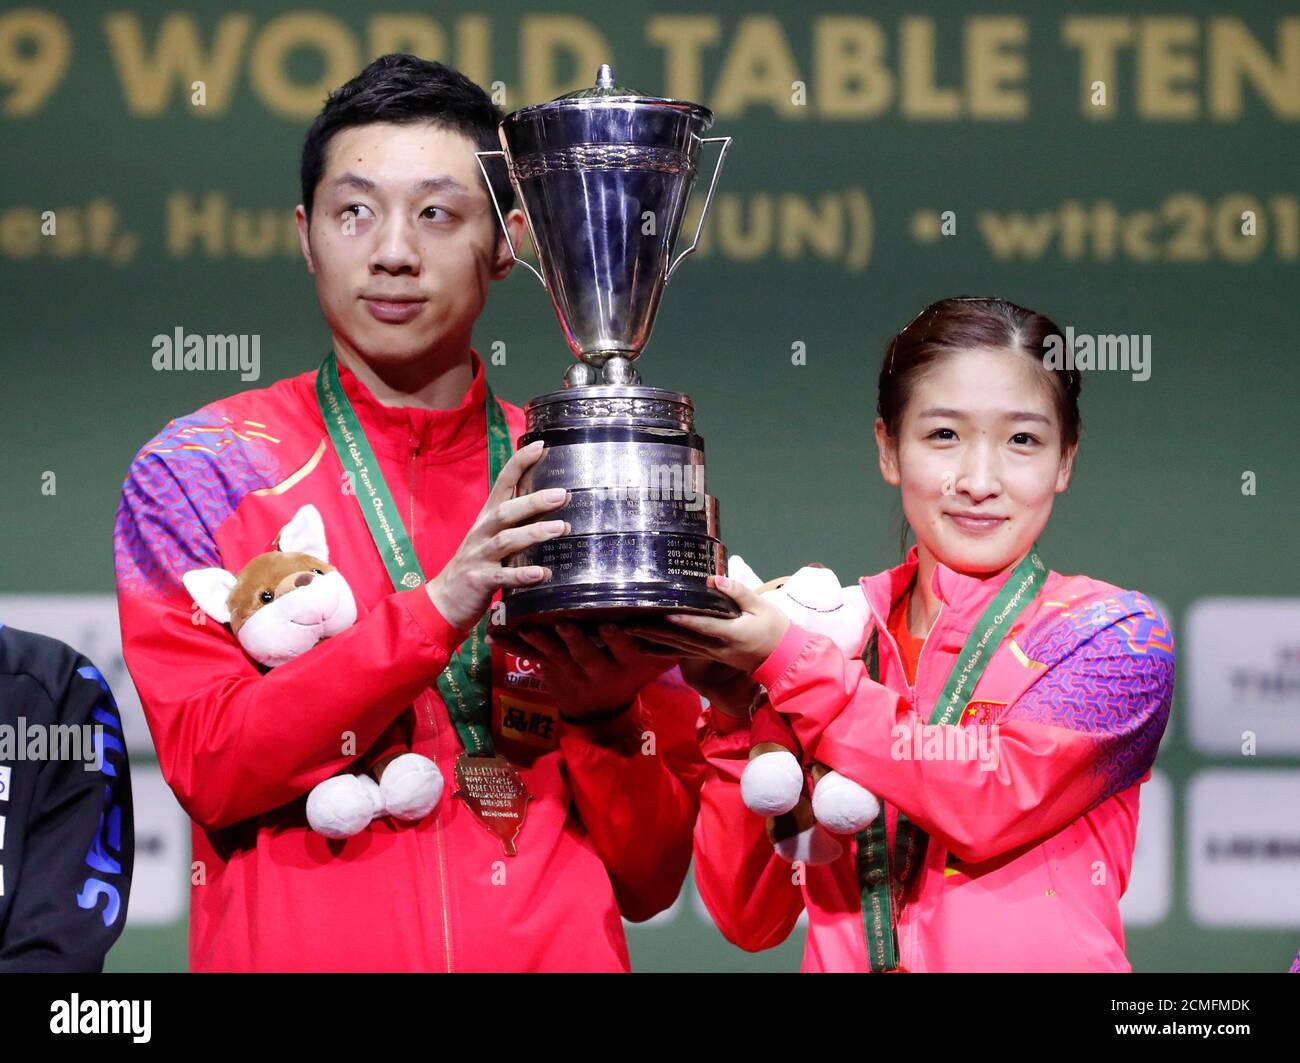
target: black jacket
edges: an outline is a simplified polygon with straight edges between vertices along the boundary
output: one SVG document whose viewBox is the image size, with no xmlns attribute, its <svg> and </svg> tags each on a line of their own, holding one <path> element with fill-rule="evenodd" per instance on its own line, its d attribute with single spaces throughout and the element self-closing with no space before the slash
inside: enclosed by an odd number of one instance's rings
<svg viewBox="0 0 1300 1063">
<path fill-rule="evenodd" d="M 63 643 L 44 636 L 0 625 L 0 875 L 0 971 L 101 971 L 106 953 L 125 925 L 134 850 L 133 815 L 129 771 L 120 715 L 106 681 L 90 661 Z M 102 752 L 95 755 L 97 725 Z"/>
</svg>

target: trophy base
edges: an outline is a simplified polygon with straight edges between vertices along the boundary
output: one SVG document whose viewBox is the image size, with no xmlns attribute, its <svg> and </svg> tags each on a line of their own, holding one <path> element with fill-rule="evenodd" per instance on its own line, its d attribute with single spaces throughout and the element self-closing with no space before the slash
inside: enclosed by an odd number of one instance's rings
<svg viewBox="0 0 1300 1063">
<path fill-rule="evenodd" d="M 627 583 L 579 589 L 573 586 L 541 587 L 512 593 L 505 601 L 504 618 L 492 627 L 507 631 L 515 630 L 522 626 L 552 627 L 561 621 L 571 621 L 586 627 L 608 622 L 615 623 L 651 620 L 669 613 L 690 613 L 730 619 L 740 615 L 733 601 L 725 595 L 707 588 L 674 586 L 652 583 Z"/>
<path fill-rule="evenodd" d="M 539 439 L 546 444 L 541 456 L 519 479 L 517 495 L 559 487 L 569 493 L 565 504 L 536 518 L 565 520 L 570 526 L 565 535 L 530 544 L 506 560 L 507 567 L 541 566 L 551 573 L 545 583 L 504 590 L 500 605 L 492 608 L 492 627 L 505 632 L 524 626 L 550 627 L 567 620 L 589 629 L 602 622 L 648 621 L 671 611 L 733 618 L 740 614 L 732 599 L 707 585 L 707 577 L 726 573 L 726 551 L 718 535 L 718 504 L 705 490 L 703 441 L 693 430 L 693 403 L 681 393 L 640 386 L 591 386 L 552 392 L 532 399 L 526 407 L 527 431 L 516 441 L 519 448 Z"/>
</svg>

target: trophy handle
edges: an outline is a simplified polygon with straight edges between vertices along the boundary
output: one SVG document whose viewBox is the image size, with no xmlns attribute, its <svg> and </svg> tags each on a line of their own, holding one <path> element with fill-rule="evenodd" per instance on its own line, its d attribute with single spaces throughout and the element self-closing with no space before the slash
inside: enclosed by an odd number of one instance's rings
<svg viewBox="0 0 1300 1063">
<path fill-rule="evenodd" d="M 692 243 L 674 259 L 665 276 L 665 283 L 670 279 L 673 273 L 682 260 L 696 249 L 706 220 L 716 184 L 726 153 L 734 139 L 728 136 L 720 137 L 701 138 L 691 133 L 701 144 L 716 143 L 722 144 L 697 227 Z"/>
<path fill-rule="evenodd" d="M 538 270 L 529 263 L 519 257 L 504 221 L 502 213 L 483 161 L 484 157 L 496 156 L 505 157 L 504 151 L 476 151 L 475 156 L 485 181 L 486 186 L 502 231 L 506 239 L 514 261 L 530 270 L 537 278 L 544 288 L 549 291 L 545 280 Z"/>
</svg>

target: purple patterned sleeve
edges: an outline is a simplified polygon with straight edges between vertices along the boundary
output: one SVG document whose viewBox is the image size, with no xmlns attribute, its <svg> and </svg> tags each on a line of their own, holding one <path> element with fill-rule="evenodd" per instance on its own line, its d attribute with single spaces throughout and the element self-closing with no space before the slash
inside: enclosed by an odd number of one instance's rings
<svg viewBox="0 0 1300 1063">
<path fill-rule="evenodd" d="M 1145 596 L 1132 590 L 1062 614 L 1029 633 L 1023 646 L 1026 655 L 1051 667 L 1008 711 L 1002 721 L 1020 720 L 1066 729 L 1094 739 L 1099 747 L 1094 767 L 1100 792 L 1095 805 L 1139 781 L 1153 765 L 1167 723 L 1173 695 L 1175 660 L 1173 641 L 1168 624 Z"/>
<path fill-rule="evenodd" d="M 115 519 L 114 540 L 115 564 L 119 589 L 134 594 L 164 594 L 176 591 L 181 573 L 195 568 L 221 565 L 214 539 L 216 529 L 231 515 L 247 492 L 277 483 L 281 476 L 272 455 L 257 440 L 236 436 L 216 407 L 172 421 L 137 454 L 124 483 Z"/>
</svg>

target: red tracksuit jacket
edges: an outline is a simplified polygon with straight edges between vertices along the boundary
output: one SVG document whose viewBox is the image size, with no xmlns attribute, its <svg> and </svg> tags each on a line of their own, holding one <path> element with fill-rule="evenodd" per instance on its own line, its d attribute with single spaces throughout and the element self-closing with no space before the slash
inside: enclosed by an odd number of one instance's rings
<svg viewBox="0 0 1300 1063">
<path fill-rule="evenodd" d="M 453 762 L 462 749 L 434 682 L 467 631 L 452 629 L 421 588 L 395 593 L 354 496 L 349 493 L 317 407 L 314 371 L 235 395 L 171 422 L 136 455 L 124 484 L 115 524 L 115 570 L 125 659 L 141 698 L 164 776 L 194 823 L 189 953 L 192 970 L 449 971 L 524 970 L 626 971 L 630 965 L 620 916 L 643 921 L 673 902 L 685 877 L 705 766 L 693 733 L 701 704 L 675 668 L 643 689 L 625 716 L 593 728 L 565 724 L 546 696 L 535 665 L 495 649 L 492 730 L 497 747 L 519 767 L 532 797 L 513 859 L 453 794 Z M 236 573 L 251 558 L 272 548 L 281 527 L 308 501 L 321 510 L 333 565 L 348 579 L 359 606 L 355 626 L 270 672 L 251 662 L 227 627 L 201 616 L 180 581 L 188 569 L 217 565 Z M 474 382 L 458 409 L 436 410 L 384 406 L 341 364 L 340 378 L 378 458 L 426 575 L 443 569 L 487 499 L 484 366 L 473 351 Z M 448 783 L 438 807 L 417 825 L 381 818 L 354 838 L 332 842 L 306 827 L 305 793 L 341 771 L 356 771 L 396 745 L 435 759 Z M 513 439 L 524 432 L 523 410 L 504 403 Z M 345 731 L 355 732 L 360 759 L 339 753 Z"/>
</svg>

